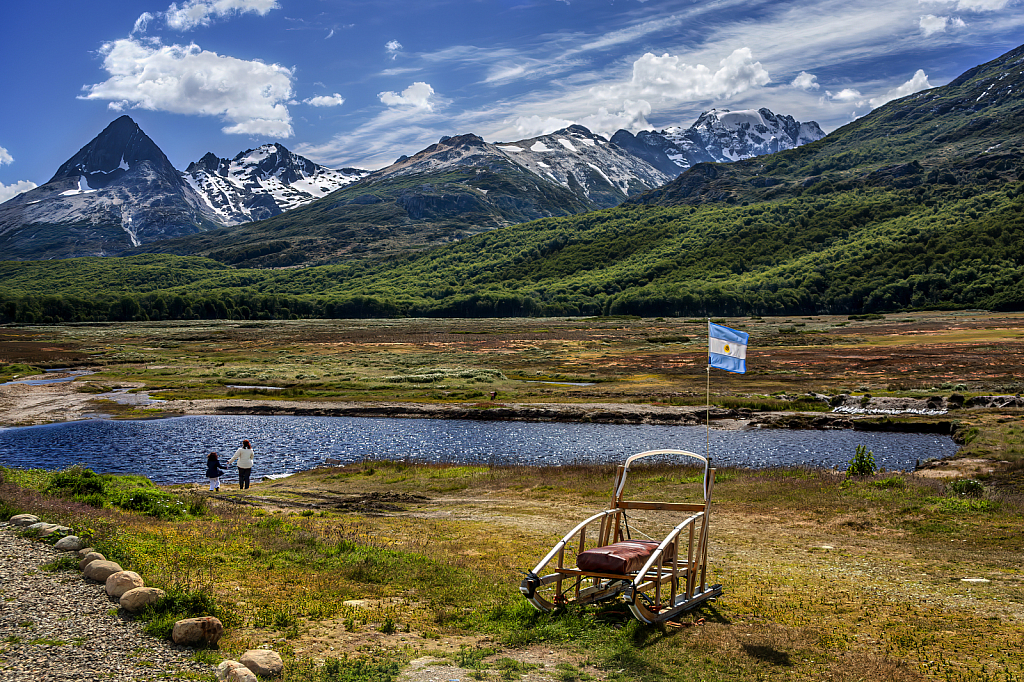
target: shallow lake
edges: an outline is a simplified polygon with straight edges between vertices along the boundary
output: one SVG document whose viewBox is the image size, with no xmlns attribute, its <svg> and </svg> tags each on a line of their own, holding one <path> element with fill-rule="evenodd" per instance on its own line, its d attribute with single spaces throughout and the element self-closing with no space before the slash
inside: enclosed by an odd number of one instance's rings
<svg viewBox="0 0 1024 682">
<path fill-rule="evenodd" d="M 255 481 L 264 476 L 306 470 L 332 457 L 348 464 L 368 458 L 460 463 L 557 465 L 575 462 L 621 462 L 626 456 L 651 449 L 668 448 L 706 453 L 707 434 L 703 426 L 631 425 L 338 417 L 241 416 L 197 416 L 143 421 L 88 420 L 41 426 L 0 429 L 0 464 L 56 470 L 80 463 L 100 473 L 129 473 L 145 475 L 158 484 L 203 481 L 206 454 L 217 450 L 223 465 L 245 438 L 252 440 L 256 454 Z M 872 451 L 878 467 L 893 470 L 910 470 L 918 460 L 952 455 L 958 448 L 949 437 L 927 434 L 881 433 L 846 430 L 806 431 L 763 429 L 732 431 L 710 430 L 710 452 L 715 466 L 765 467 L 799 465 L 844 469 L 860 444 Z"/>
</svg>

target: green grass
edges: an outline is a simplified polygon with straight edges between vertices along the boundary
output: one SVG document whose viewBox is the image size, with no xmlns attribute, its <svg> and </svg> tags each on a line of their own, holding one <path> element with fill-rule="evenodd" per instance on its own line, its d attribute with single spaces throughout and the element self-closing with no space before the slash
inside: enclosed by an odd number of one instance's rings
<svg viewBox="0 0 1024 682">
<path fill-rule="evenodd" d="M 451 659 L 473 673 L 512 680 L 529 672 L 515 653 L 530 645 L 585 656 L 609 678 L 625 681 L 769 679 L 778 675 L 800 680 L 835 679 L 850 682 L 869 669 L 875 679 L 910 680 L 919 674 L 981 680 L 997 661 L 1016 675 L 1024 671 L 1001 652 L 1013 650 L 1021 638 L 1013 620 L 1002 617 L 1004 600 L 1020 597 L 1011 577 L 967 595 L 950 577 L 1016 575 L 1024 541 L 1021 500 L 987 491 L 982 498 L 966 498 L 947 491 L 943 483 L 891 473 L 847 479 L 843 474 L 812 469 L 721 470 L 716 488 L 711 579 L 726 584 L 723 598 L 684 618 L 681 628 L 640 626 L 618 603 L 539 614 L 517 593 L 521 576 L 574 521 L 607 504 L 611 467 L 463 467 L 375 461 L 343 471 L 317 470 L 258 486 L 260 496 L 287 508 L 287 501 L 308 493 L 322 499 L 383 491 L 421 494 L 439 480 L 458 488 L 459 503 L 440 495 L 405 514 L 371 515 L 328 510 L 315 514 L 260 511 L 220 502 L 209 514 L 185 520 L 158 518 L 115 508 L 91 509 L 96 540 L 170 595 L 144 618 L 150 631 L 163 637 L 178 616 L 215 614 L 229 627 L 218 655 L 232 658 L 261 641 L 279 641 L 287 662 L 285 680 L 391 680 L 415 652 L 396 643 L 349 656 L 296 654 L 314 628 L 332 628 L 351 637 L 402 637 L 406 631 L 437 637 L 490 637 L 491 645 L 462 647 Z M 629 487 L 641 499 L 686 499 L 700 494 L 696 470 L 665 464 L 637 466 Z M 554 672 L 558 680 L 588 679 L 580 669 L 563 666 Z M 45 512 L 64 498 L 24 498 Z M 672 522 L 633 518 L 633 524 L 653 530 Z M 12 476 L 46 487 L 40 473 L 20 472 Z M 946 653 L 963 640 L 972 644 L 955 658 Z M 13 495 L 10 486 L 0 488 L 0 498 Z M 972 599 L 970 611 L 957 604 Z"/>
</svg>

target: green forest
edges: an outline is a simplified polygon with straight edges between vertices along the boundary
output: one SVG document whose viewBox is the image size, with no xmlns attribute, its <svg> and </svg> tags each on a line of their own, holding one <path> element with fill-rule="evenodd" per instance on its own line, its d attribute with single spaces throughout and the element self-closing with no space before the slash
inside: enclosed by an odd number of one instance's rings
<svg viewBox="0 0 1024 682">
<path fill-rule="evenodd" d="M 0 322 L 33 323 L 183 319 L 278 319 L 301 318 L 556 316 L 568 315 L 715 316 L 811 314 L 859 314 L 931 308 L 1024 309 L 1024 182 L 959 185 L 919 185 L 908 189 L 861 188 L 823 193 L 808 191 L 797 197 L 742 206 L 727 205 L 673 206 L 630 205 L 568 217 L 545 219 L 480 234 L 453 245 L 399 257 L 350 261 L 344 264 L 288 269 L 239 269 L 205 258 L 165 255 L 0 263 Z"/>
</svg>

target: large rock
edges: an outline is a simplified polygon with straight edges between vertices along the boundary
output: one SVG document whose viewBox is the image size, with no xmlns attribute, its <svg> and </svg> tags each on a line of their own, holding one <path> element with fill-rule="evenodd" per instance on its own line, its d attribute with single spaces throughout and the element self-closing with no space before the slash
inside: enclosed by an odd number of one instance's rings
<svg viewBox="0 0 1024 682">
<path fill-rule="evenodd" d="M 55 549 L 62 551 L 71 551 L 76 552 L 82 549 L 83 541 L 78 536 L 70 535 L 60 539 L 55 545 Z"/>
<path fill-rule="evenodd" d="M 84 571 L 90 563 L 99 560 L 106 560 L 105 556 L 98 552 L 93 551 L 84 555 L 79 564 L 79 569 Z"/>
<path fill-rule="evenodd" d="M 230 660 L 225 660 L 220 663 L 215 672 L 217 680 L 221 682 L 259 682 L 254 673 L 238 661 Z"/>
<path fill-rule="evenodd" d="M 155 603 L 166 594 L 162 589 L 150 587 L 136 587 L 125 592 L 120 596 L 119 605 L 126 610 L 133 613 L 140 611 L 146 607 Z"/>
<path fill-rule="evenodd" d="M 38 517 L 32 514 L 26 514 L 18 514 L 11 517 L 9 523 L 16 526 L 27 526 L 36 523 L 40 521 Z"/>
<path fill-rule="evenodd" d="M 223 626 L 220 620 L 211 616 L 186 619 L 176 622 L 172 631 L 172 639 L 175 644 L 191 646 L 200 645 L 215 645 L 223 634 Z"/>
<path fill-rule="evenodd" d="M 98 582 L 105 583 L 108 577 L 113 574 L 123 570 L 121 566 L 115 562 L 106 560 L 95 560 L 88 564 L 83 572 L 84 577 Z"/>
<path fill-rule="evenodd" d="M 58 528 L 57 524 L 52 524 L 42 521 L 30 524 L 25 527 L 27 531 L 34 531 L 40 535 L 49 530 Z"/>
<path fill-rule="evenodd" d="M 105 582 L 105 591 L 110 597 L 119 598 L 127 591 L 144 586 L 144 580 L 137 572 L 121 570 L 108 576 Z"/>
<path fill-rule="evenodd" d="M 255 650 L 249 650 L 241 657 L 240 662 L 247 668 L 260 677 L 275 677 L 280 676 L 283 670 L 283 662 L 280 655 L 276 652 L 272 650 L 257 649 Z"/>
</svg>

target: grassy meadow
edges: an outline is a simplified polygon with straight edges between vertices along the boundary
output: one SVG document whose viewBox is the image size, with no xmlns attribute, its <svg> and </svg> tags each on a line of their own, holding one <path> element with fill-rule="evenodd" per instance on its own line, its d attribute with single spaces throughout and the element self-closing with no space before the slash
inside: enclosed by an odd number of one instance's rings
<svg viewBox="0 0 1024 682">
<path fill-rule="evenodd" d="M 190 485 L 169 488 L 179 511 L 155 515 L 56 496 L 52 473 L 4 470 L 0 496 L 5 513 L 31 511 L 87 534 L 98 549 L 171 593 L 164 611 L 144 614 L 152 633 L 166 635 L 175 618 L 202 613 L 218 615 L 229 629 L 218 650 L 196 652 L 211 663 L 266 643 L 286 656 L 286 680 L 387 680 L 411 660 L 430 654 L 463 667 L 474 679 L 639 680 L 1017 680 L 1024 671 L 1019 658 L 1024 596 L 1020 564 L 1024 541 L 1024 498 L 987 483 L 976 497 L 947 482 L 898 473 L 848 478 L 844 473 L 805 469 L 719 470 L 713 512 L 710 580 L 724 584 L 725 596 L 669 626 L 641 626 L 617 603 L 540 615 L 517 593 L 522 574 L 576 521 L 608 503 L 612 467 L 508 468 L 466 467 L 369 461 L 354 467 L 324 468 L 214 497 Z M 663 463 L 637 468 L 629 486 L 640 499 L 692 498 L 699 495 L 699 472 Z M 631 520 L 635 531 L 660 536 L 675 522 L 650 511 Z M 112 500 L 136 483 L 106 477 Z M 1016 425 L 1005 433 L 1021 448 L 1024 430 Z M 544 668 L 531 655 L 543 650 Z"/>
<path fill-rule="evenodd" d="M 724 585 L 724 596 L 672 625 L 643 627 L 618 603 L 540 615 L 518 594 L 519 581 L 559 537 L 610 500 L 612 466 L 476 467 L 367 460 L 356 466 L 324 468 L 213 495 L 196 485 L 156 486 L 143 478 L 0 468 L 0 516 L 26 511 L 71 526 L 101 551 L 170 595 L 142 619 L 158 637 L 183 615 L 216 614 L 228 628 L 219 648 L 195 653 L 210 664 L 264 644 L 284 654 L 287 680 L 387 682 L 427 655 L 460 667 L 460 679 L 654 682 L 664 680 L 939 680 L 1008 682 L 1021 679 L 1024 527 L 1024 426 L 1021 408 L 950 411 L 964 443 L 960 455 L 985 462 L 969 482 L 892 471 L 860 476 L 814 469 L 719 469 L 712 512 L 711 580 Z M 129 419 L 168 416 L 189 400 L 229 400 L 464 404 L 543 403 L 703 404 L 706 321 L 694 318 L 593 318 L 143 323 L 0 327 L 0 377 L 11 379 L 62 366 L 95 370 L 69 386 L 97 410 Z M 862 317 L 829 316 L 726 319 L 724 323 L 751 333 L 747 375 L 714 374 L 713 404 L 795 412 L 815 408 L 812 392 L 913 398 L 958 393 L 966 397 L 1020 392 L 1024 369 L 1024 316 L 962 310 Z M 657 463 L 638 467 L 629 480 L 633 497 L 656 500 L 696 497 L 700 479 L 693 470 Z M 630 527 L 657 538 L 679 520 L 638 511 Z M 104 394 L 118 388 L 170 399 L 143 407 L 117 406 Z"/>
</svg>

